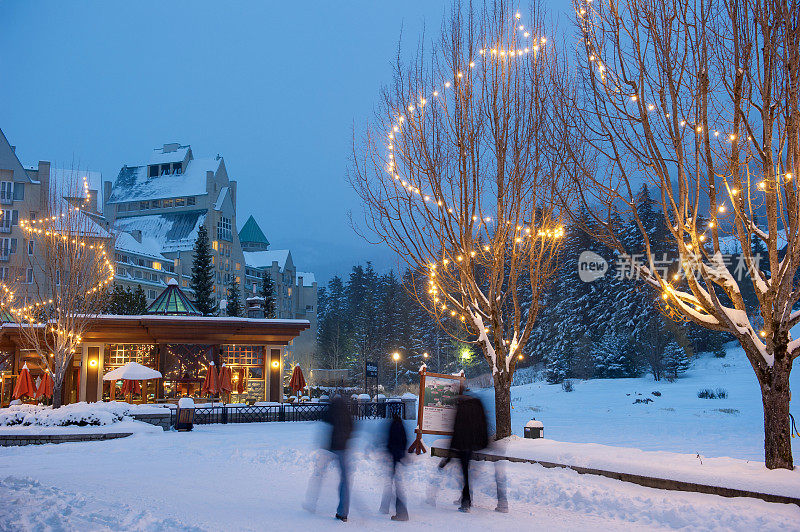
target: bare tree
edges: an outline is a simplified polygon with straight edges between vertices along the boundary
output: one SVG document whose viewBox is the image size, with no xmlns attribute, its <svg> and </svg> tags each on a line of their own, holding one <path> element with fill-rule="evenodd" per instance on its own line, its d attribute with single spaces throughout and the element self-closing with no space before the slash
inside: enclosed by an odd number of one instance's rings
<svg viewBox="0 0 800 532">
<path fill-rule="evenodd" d="M 38 353 L 44 366 L 52 371 L 54 382 L 53 407 L 61 406 L 64 379 L 84 334 L 107 301 L 107 286 L 113 282 L 114 270 L 107 249 L 114 250 L 110 235 L 81 209 L 90 202 L 88 187 L 77 170 L 69 175 L 51 181 L 45 208 L 36 219 L 20 221 L 20 226 L 26 233 L 25 249 L 19 254 L 15 289 L 6 292 L 9 309 L 20 325 L 20 335 L 27 344 Z"/>
<path fill-rule="evenodd" d="M 460 340 L 478 344 L 491 370 L 494 380 L 497 439 L 511 435 L 510 387 L 516 363 L 529 337 L 539 309 L 540 294 L 554 273 L 562 230 L 554 199 L 556 192 L 565 192 L 558 157 L 548 146 L 556 131 L 550 126 L 556 102 L 550 81 L 557 66 L 555 49 L 546 41 L 543 14 L 537 7 L 528 16 L 509 10 L 505 2 L 493 2 L 477 10 L 456 4 L 430 54 L 422 47 L 407 67 L 398 59 L 392 85 L 384 90 L 375 121 L 355 146 L 350 181 L 365 205 L 364 223 L 357 228 L 364 236 L 387 245 L 428 282 L 421 302 L 435 317 L 448 316 L 461 325 Z"/>
<path fill-rule="evenodd" d="M 577 182 L 583 185 L 583 198 L 604 228 L 598 235 L 621 252 L 626 251 L 612 224 L 604 223 L 613 217 L 635 219 L 645 240 L 646 255 L 637 268 L 643 279 L 661 292 L 671 315 L 714 330 L 729 332 L 740 342 L 758 378 L 763 398 L 765 434 L 765 463 L 768 468 L 793 468 L 789 431 L 789 376 L 793 361 L 800 353 L 800 341 L 791 339 L 790 329 L 800 322 L 800 311 L 794 310 L 800 296 L 796 275 L 800 261 L 800 203 L 796 181 L 800 151 L 800 15 L 799 1 L 743 0 L 578 0 L 575 5 L 582 41 L 578 55 L 578 82 L 564 92 L 571 92 L 572 106 L 562 106 L 562 123 L 574 139 L 565 146 Z M 670 241 L 676 246 L 685 280 L 670 277 L 657 269 L 650 242 L 634 207 L 634 191 L 643 180 L 657 187 Z M 739 249 L 747 275 L 739 281 L 730 273 L 723 252 L 733 244 Z M 749 312 L 741 293 L 745 282 L 752 285 L 758 300 L 757 310 Z M 757 257 L 750 246 L 754 238 L 763 242 L 769 257 Z M 766 226 L 757 226 L 756 215 L 766 218 Z M 768 260 L 768 268 L 758 262 Z"/>
</svg>

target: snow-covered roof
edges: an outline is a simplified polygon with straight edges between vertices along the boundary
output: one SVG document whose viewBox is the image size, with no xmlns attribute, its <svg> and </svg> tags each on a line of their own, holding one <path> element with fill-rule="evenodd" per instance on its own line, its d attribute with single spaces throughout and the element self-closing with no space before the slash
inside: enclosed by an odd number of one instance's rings
<svg viewBox="0 0 800 532">
<path fill-rule="evenodd" d="M 183 162 L 186 158 L 187 154 L 190 153 L 190 146 L 180 146 L 173 150 L 165 152 L 165 148 L 171 146 L 166 144 L 164 148 L 156 148 L 150 158 L 147 164 L 158 164 L 178 162 Z"/>
<path fill-rule="evenodd" d="M 222 163 L 222 159 L 193 159 L 188 162 L 186 170 L 180 174 L 161 175 L 149 178 L 147 166 L 130 167 L 126 166 L 122 168 L 114 184 L 108 203 L 116 203 L 132 201 L 202 195 L 207 193 L 207 183 L 206 176 L 208 171 L 216 173 Z"/>
<path fill-rule="evenodd" d="M 291 251 L 285 248 L 284 250 L 275 250 L 248 252 L 243 252 L 246 265 L 249 266 L 259 268 L 270 267 L 273 262 L 277 262 L 280 269 L 283 270 L 285 267 Z"/>
<path fill-rule="evenodd" d="M 102 190 L 102 173 L 96 171 L 77 169 L 51 168 L 51 173 L 50 177 L 51 183 L 55 182 L 58 190 L 63 190 L 64 193 L 75 193 L 76 197 L 85 197 L 83 185 L 84 178 L 86 180 L 89 190 L 98 191 L 98 195 Z M 69 189 L 75 189 L 74 191 Z"/>
<path fill-rule="evenodd" d="M 303 282 L 303 287 L 312 287 L 315 282 L 316 282 L 315 278 L 315 274 L 311 272 L 300 272 L 296 272 L 296 277 L 298 281 L 302 276 Z"/>
<path fill-rule="evenodd" d="M 218 211 L 222 209 L 223 204 L 230 188 L 226 186 L 221 188 L 217 199 L 213 208 Z"/>
<path fill-rule="evenodd" d="M 186 211 L 182 212 L 119 218 L 114 222 L 114 231 L 120 234 L 124 232 L 141 231 L 142 235 L 141 249 L 147 249 L 148 253 L 155 254 L 166 252 L 192 249 L 197 238 L 199 227 L 204 223 L 206 215 L 204 211 Z"/>
<path fill-rule="evenodd" d="M 115 249 L 119 251 L 127 252 L 149 257 L 158 260 L 168 260 L 160 252 L 161 246 L 159 242 L 151 237 L 143 234 L 140 242 L 133 236 L 129 233 L 125 232 L 117 232 L 115 244 Z"/>
</svg>

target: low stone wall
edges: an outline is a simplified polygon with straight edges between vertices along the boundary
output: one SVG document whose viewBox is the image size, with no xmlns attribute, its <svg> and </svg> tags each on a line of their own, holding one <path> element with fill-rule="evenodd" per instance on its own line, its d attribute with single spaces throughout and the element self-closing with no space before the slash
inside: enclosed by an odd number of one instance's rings
<svg viewBox="0 0 800 532">
<path fill-rule="evenodd" d="M 72 442 L 98 441 L 121 438 L 131 436 L 133 433 L 87 433 L 85 434 L 6 434 L 0 435 L 0 447 L 49 444 Z"/>
<path fill-rule="evenodd" d="M 161 427 L 165 431 L 170 430 L 171 412 L 165 409 L 165 413 L 148 413 L 132 414 L 133 419 L 153 425 Z"/>
</svg>

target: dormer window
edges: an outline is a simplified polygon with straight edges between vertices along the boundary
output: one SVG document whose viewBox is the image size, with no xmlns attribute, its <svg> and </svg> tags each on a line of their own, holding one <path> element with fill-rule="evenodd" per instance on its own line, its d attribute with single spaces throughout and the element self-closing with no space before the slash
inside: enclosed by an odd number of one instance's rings
<svg viewBox="0 0 800 532">
<path fill-rule="evenodd" d="M 182 163 L 173 163 L 173 173 L 177 175 L 181 175 L 182 173 Z"/>
<path fill-rule="evenodd" d="M 150 165 L 149 168 L 148 173 L 148 177 L 153 178 L 153 177 L 157 177 L 159 174 L 159 165 Z"/>
<path fill-rule="evenodd" d="M 171 172 L 170 165 L 171 164 L 163 164 L 165 165 L 161 165 L 161 176 L 170 175 Z"/>
</svg>

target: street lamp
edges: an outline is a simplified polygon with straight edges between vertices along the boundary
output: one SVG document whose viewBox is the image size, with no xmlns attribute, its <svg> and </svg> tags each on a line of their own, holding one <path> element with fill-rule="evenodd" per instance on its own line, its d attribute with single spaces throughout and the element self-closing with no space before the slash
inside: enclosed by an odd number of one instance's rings
<svg viewBox="0 0 800 532">
<path fill-rule="evenodd" d="M 395 389 L 397 388 L 398 380 L 398 362 L 400 358 L 400 354 L 398 352 L 394 352 L 392 356 L 392 357 L 395 362 L 395 367 L 396 371 L 395 372 Z"/>
</svg>

